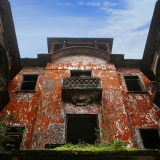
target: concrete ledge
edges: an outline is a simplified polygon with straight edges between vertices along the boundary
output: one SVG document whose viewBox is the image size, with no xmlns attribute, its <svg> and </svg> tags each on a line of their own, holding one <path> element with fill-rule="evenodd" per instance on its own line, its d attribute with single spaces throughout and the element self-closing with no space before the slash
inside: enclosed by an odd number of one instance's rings
<svg viewBox="0 0 160 160">
<path fill-rule="evenodd" d="M 23 150 L 19 151 L 0 151 L 0 160 L 160 160 L 160 150 L 156 150 L 134 151 L 115 151 L 97 152 L 88 152 L 72 151 L 74 152 L 62 151 L 44 150 Z"/>
</svg>

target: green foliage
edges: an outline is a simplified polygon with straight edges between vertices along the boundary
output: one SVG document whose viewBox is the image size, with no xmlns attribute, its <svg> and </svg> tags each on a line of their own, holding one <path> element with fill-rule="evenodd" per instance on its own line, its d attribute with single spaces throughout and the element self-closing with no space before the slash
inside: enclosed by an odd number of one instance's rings
<svg viewBox="0 0 160 160">
<path fill-rule="evenodd" d="M 96 143 L 96 145 L 84 143 L 85 142 L 80 143 L 80 141 L 78 144 L 74 145 L 70 143 L 68 143 L 60 147 L 58 147 L 52 150 L 59 151 L 81 151 L 94 152 L 111 151 L 129 151 L 138 150 L 134 148 L 128 148 L 123 141 L 119 140 L 115 140 L 112 142 L 107 142 L 109 141 L 102 143 L 101 142 L 98 146 Z"/>
<path fill-rule="evenodd" d="M 112 129 L 111 128 L 107 130 L 105 127 L 103 127 L 99 129 L 95 128 L 95 134 L 97 138 L 95 144 L 99 144 L 105 142 L 109 140 L 112 141 L 114 140 L 113 133 L 114 130 Z M 102 142 L 99 137 L 100 133 L 102 134 L 103 140 Z"/>
<path fill-rule="evenodd" d="M 78 144 L 74 145 L 70 143 L 68 143 L 60 147 L 58 147 L 52 150 L 59 151 L 84 151 L 95 152 L 112 151 L 129 151 L 138 150 L 134 148 L 128 148 L 124 142 L 124 141 L 116 139 L 113 136 L 113 129 L 110 129 L 106 130 L 106 128 L 101 128 L 99 129 L 95 128 L 95 134 L 97 138 L 95 142 L 95 144 L 88 144 L 85 142 L 80 140 L 79 139 Z M 100 137 L 99 139 L 100 134 L 101 133 L 103 137 L 103 141 L 100 141 Z"/>
<path fill-rule="evenodd" d="M 18 117 L 17 117 L 13 115 L 8 112 L 6 112 L 4 117 L 3 115 L 2 117 L 2 114 L 0 114 L 0 150 L 4 150 L 5 149 L 4 147 L 4 143 L 5 145 L 5 146 L 10 147 L 8 146 L 12 147 L 10 148 L 15 147 L 11 144 L 6 142 L 13 141 L 14 141 L 11 136 L 10 136 L 4 133 L 7 133 L 5 132 L 9 130 L 9 125 L 8 127 L 7 122 L 16 122 L 14 123 L 18 122 Z"/>
<path fill-rule="evenodd" d="M 113 143 L 113 147 L 116 149 L 121 149 L 126 147 L 126 144 L 121 140 L 114 140 Z"/>
</svg>

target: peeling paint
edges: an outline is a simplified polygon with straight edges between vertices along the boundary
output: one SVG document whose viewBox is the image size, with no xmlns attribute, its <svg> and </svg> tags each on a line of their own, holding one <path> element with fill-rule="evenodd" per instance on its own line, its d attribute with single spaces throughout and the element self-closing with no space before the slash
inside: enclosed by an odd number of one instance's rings
<svg viewBox="0 0 160 160">
<path fill-rule="evenodd" d="M 113 131 L 112 138 L 121 139 L 125 141 L 130 146 L 136 146 L 140 141 L 139 136 L 135 128 L 138 126 L 142 128 L 144 127 L 159 128 L 160 109 L 155 106 L 152 101 L 152 97 L 154 90 L 154 85 L 142 74 L 138 68 L 115 68 L 114 64 L 108 62 L 108 60 L 96 57 L 94 55 L 90 56 L 84 55 L 68 55 L 68 56 L 56 58 L 53 62 L 48 63 L 45 69 L 33 67 L 23 68 L 19 74 L 10 82 L 9 87 L 11 100 L 2 112 L 9 111 L 15 114 L 19 117 L 19 125 L 25 125 L 26 130 L 21 147 L 21 149 L 40 148 L 44 148 L 46 144 L 62 144 L 66 143 L 66 118 L 67 114 L 94 114 L 98 115 L 99 128 L 104 127 L 106 131 L 112 129 Z M 70 78 L 70 70 L 92 70 L 92 78 L 100 78 L 102 90 L 102 97 L 101 102 L 94 102 L 81 106 L 77 106 L 70 102 L 66 102 L 62 101 L 62 96 L 63 78 Z M 139 94 L 127 92 L 125 82 L 122 75 L 140 75 L 147 92 Z M 39 76 L 36 86 L 35 91 L 21 91 L 20 87 L 23 82 L 21 77 L 25 74 L 38 74 Z M 100 133 L 101 140 L 103 141 L 104 135 Z"/>
</svg>

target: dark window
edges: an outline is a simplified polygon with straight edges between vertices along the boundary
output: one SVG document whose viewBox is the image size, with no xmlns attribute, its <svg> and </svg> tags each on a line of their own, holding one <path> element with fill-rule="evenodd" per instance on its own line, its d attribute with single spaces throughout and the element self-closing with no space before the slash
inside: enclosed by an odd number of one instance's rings
<svg viewBox="0 0 160 160">
<path fill-rule="evenodd" d="M 138 129 L 140 130 L 140 134 L 143 141 L 144 148 L 149 149 L 160 149 L 160 140 L 159 136 L 158 129 Z"/>
<path fill-rule="evenodd" d="M 140 76 L 124 76 L 125 82 L 126 82 L 127 90 L 130 92 L 142 92 L 143 90 L 143 89 L 140 78 L 138 77 Z"/>
<path fill-rule="evenodd" d="M 71 73 L 71 77 L 91 77 L 91 71 L 81 70 L 72 70 Z"/>
<path fill-rule="evenodd" d="M 103 50 L 107 51 L 107 47 L 106 44 L 98 44 L 98 48 Z"/>
<path fill-rule="evenodd" d="M 75 47 L 73 46 L 79 47 L 77 46 L 83 47 L 81 46 L 88 47 L 95 47 L 95 44 L 66 44 L 66 47 Z"/>
<path fill-rule="evenodd" d="M 62 49 L 63 45 L 61 44 L 54 44 L 54 50 L 52 51 L 55 51 L 61 49 Z"/>
<path fill-rule="evenodd" d="M 67 115 L 67 134 L 66 132 L 67 138 L 67 142 L 71 143 L 76 144 L 81 141 L 82 142 L 93 144 L 94 144 L 98 137 L 96 137 L 95 130 L 95 128 L 98 128 L 98 124 L 97 122 L 98 120 L 97 115 Z"/>
<path fill-rule="evenodd" d="M 37 81 L 38 75 L 23 75 L 23 83 L 21 89 L 22 90 L 35 90 L 36 83 Z"/>
<path fill-rule="evenodd" d="M 20 146 L 22 141 L 23 133 L 25 128 L 23 127 L 7 127 L 7 129 L 5 135 L 6 138 L 3 143 L 3 146 L 5 150 L 19 150 L 20 148 Z"/>
</svg>

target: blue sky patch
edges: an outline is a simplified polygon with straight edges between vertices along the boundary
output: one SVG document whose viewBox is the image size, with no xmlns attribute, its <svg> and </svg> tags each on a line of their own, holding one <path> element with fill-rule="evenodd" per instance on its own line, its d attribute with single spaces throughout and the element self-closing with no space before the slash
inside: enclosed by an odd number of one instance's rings
<svg viewBox="0 0 160 160">
<path fill-rule="evenodd" d="M 9 0 L 11 4 L 15 26 L 21 57 L 37 57 L 37 53 L 47 53 L 47 44 L 46 46 L 47 37 L 99 37 L 114 38 L 113 51 L 112 49 L 112 53 L 125 54 L 125 58 L 141 58 L 143 53 L 144 48 L 153 11 L 156 0 L 146 0 L 142 1 L 138 0 L 46 0 Z M 132 48 L 133 42 L 138 42 L 134 48 Z"/>
</svg>

